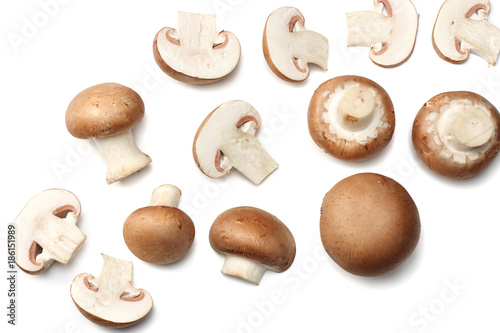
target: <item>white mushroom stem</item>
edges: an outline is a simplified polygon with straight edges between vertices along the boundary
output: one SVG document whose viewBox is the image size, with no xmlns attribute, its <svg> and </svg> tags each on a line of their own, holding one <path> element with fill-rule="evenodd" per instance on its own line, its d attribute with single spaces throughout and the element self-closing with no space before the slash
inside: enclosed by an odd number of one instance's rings
<svg viewBox="0 0 500 333">
<path fill-rule="evenodd" d="M 322 35 L 313 31 L 307 30 L 299 30 L 293 32 L 290 36 L 290 45 L 293 57 L 300 60 L 304 65 L 308 63 L 313 63 L 319 66 L 325 70 L 327 70 L 328 58 L 328 40 Z"/>
<path fill-rule="evenodd" d="M 348 129 L 354 131 L 362 130 L 369 126 L 373 119 L 373 116 L 375 104 L 375 97 L 371 91 L 361 86 L 350 88 L 345 94 L 340 102 L 339 107 L 338 114 L 340 118 L 340 122 Z"/>
<path fill-rule="evenodd" d="M 161 185 L 154 190 L 150 202 L 150 206 L 161 206 L 178 207 L 180 201 L 181 193 L 180 189 L 175 186 L 171 185 Z"/>
<path fill-rule="evenodd" d="M 178 23 L 177 30 L 180 42 L 182 46 L 192 46 L 207 50 L 211 50 L 218 34 L 216 28 L 215 15 L 207 14 L 198 14 L 180 11 L 178 14 Z"/>
<path fill-rule="evenodd" d="M 226 255 L 225 261 L 221 272 L 225 274 L 236 276 L 244 279 L 257 285 L 259 284 L 267 268 L 263 265 L 249 259 L 233 255 Z"/>
<path fill-rule="evenodd" d="M 455 118 L 453 122 L 453 132 L 456 138 L 459 142 L 467 147 L 473 148 L 482 146 L 490 140 L 494 132 L 494 124 L 490 117 L 482 110 L 478 108 L 467 108 L 460 112 Z"/>
<path fill-rule="evenodd" d="M 107 165 L 107 171 L 106 180 L 109 185 L 124 178 L 136 172 L 151 163 L 151 158 L 140 150 L 135 143 L 131 130 L 129 130 L 123 133 L 106 137 L 93 138 L 100 153 L 104 158 Z"/>
<path fill-rule="evenodd" d="M 486 20 L 479 20 L 464 18 L 459 18 L 454 21 L 453 29 L 455 37 L 462 43 L 461 47 L 461 51 L 468 50 L 484 59 L 490 64 L 495 65 L 500 51 L 500 29 L 495 26 Z"/>
<path fill-rule="evenodd" d="M 358 11 L 360 12 L 347 13 L 346 16 L 348 28 L 347 47 L 356 46 L 374 47 L 374 51 L 379 52 L 383 47 L 382 42 L 387 42 L 390 37 L 392 26 L 392 20 L 380 13 L 373 11 Z"/>
<path fill-rule="evenodd" d="M 239 171 L 256 184 L 260 184 L 264 179 L 278 167 L 278 163 L 271 157 L 254 136 L 244 132 L 239 131 L 233 138 L 228 138 L 220 149 L 225 156 L 221 159 L 221 167 L 225 170 L 227 166 L 226 163 L 228 163 Z"/>
</svg>

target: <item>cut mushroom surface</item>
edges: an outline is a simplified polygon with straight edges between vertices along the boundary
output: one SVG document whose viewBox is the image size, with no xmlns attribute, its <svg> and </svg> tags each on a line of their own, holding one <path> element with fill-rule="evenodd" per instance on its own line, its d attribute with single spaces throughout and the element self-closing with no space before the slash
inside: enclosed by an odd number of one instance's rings
<svg viewBox="0 0 500 333">
<path fill-rule="evenodd" d="M 294 238 L 289 229 L 278 218 L 263 210 L 252 207 L 237 207 L 228 210 L 219 215 L 211 226 L 209 236 L 210 244 L 215 251 L 226 255 L 222 273 L 236 276 L 258 285 L 267 269 L 277 272 L 283 272 L 290 267 L 295 257 L 296 247 Z"/>
<path fill-rule="evenodd" d="M 179 12 L 177 29 L 166 27 L 160 30 L 156 36 L 153 45 L 154 57 L 159 67 L 167 74 L 177 80 L 189 83 L 200 84 L 206 84 L 222 79 L 234 70 L 240 60 L 240 44 L 235 35 L 227 31 L 216 32 L 215 15 Z"/>
<path fill-rule="evenodd" d="M 119 259 L 103 254 L 104 264 L 100 276 L 96 278 L 86 272 L 79 275 L 73 280 L 70 290 L 71 296 L 79 311 L 89 320 L 101 326 L 118 328 L 127 327 L 135 324 L 141 320 L 151 311 L 153 304 L 152 298 L 148 292 L 144 290 L 134 288 L 131 283 L 132 279 L 132 262 Z"/>
<path fill-rule="evenodd" d="M 495 65 L 500 51 L 500 30 L 488 21 L 488 17 L 490 10 L 490 2 L 487 0 L 447 0 L 443 4 L 439 12 L 434 26 L 432 38 L 434 49 L 441 58 L 452 63 L 462 63 L 468 58 L 470 53 L 473 53 L 484 59 L 491 65 Z"/>
<path fill-rule="evenodd" d="M 72 193 L 63 189 L 51 189 L 39 193 L 28 202 L 14 222 L 16 227 L 16 263 L 19 268 L 30 274 L 37 274 L 42 272 L 46 269 L 55 261 L 66 264 L 70 261 L 85 241 L 86 236 L 76 225 L 81 213 L 81 206 L 77 197 Z"/>
<path fill-rule="evenodd" d="M 155 189 L 151 199 L 150 206 L 139 209 L 133 212 L 126 220 L 123 227 L 123 234 L 126 245 L 134 255 L 140 259 L 150 263 L 159 264 L 169 264 L 177 261 L 186 255 L 192 245 L 195 235 L 195 228 L 193 222 L 189 216 L 181 210 L 177 208 L 180 200 L 181 192 L 178 188 L 172 185 L 162 185 Z"/>
<path fill-rule="evenodd" d="M 485 98 L 475 93 L 464 91 L 454 91 L 440 94 L 427 101 L 417 115 L 414 122 L 412 136 L 414 148 L 421 159 L 432 171 L 449 178 L 459 179 L 472 177 L 486 168 L 496 157 L 500 148 L 500 140 L 498 132 L 500 127 L 500 115 L 497 109 Z"/>
<path fill-rule="evenodd" d="M 284 80 L 293 81 L 304 81 L 309 75 L 309 70 L 308 63 L 316 64 L 327 71 L 328 55 L 328 40 L 320 34 L 305 28 L 304 24 L 305 20 L 302 14 L 298 9 L 291 7 L 282 7 L 271 13 L 267 20 L 264 31 L 263 40 L 263 49 L 265 58 L 268 64 L 275 74 Z"/>
<path fill-rule="evenodd" d="M 193 155 L 198 168 L 206 175 L 212 178 L 219 178 L 227 174 L 234 167 L 257 185 L 279 166 L 257 140 L 254 136 L 261 123 L 260 115 L 251 105 L 243 101 L 228 101 L 221 105 L 208 115 L 201 125 L 196 134 L 193 145 Z"/>
<path fill-rule="evenodd" d="M 315 143 L 327 153 L 339 159 L 350 161 L 358 161 L 367 159 L 375 155 L 387 146 L 391 139 L 395 128 L 395 120 L 394 107 L 388 94 L 380 85 L 366 78 L 357 76 L 342 76 L 327 81 L 320 85 L 313 95 L 309 106 L 308 115 L 309 132 Z"/>
<path fill-rule="evenodd" d="M 405 62 L 411 55 L 415 44 L 418 27 L 418 20 L 419 16 L 414 6 L 410 0 L 374 0 L 374 9 L 371 11 L 363 11 L 348 13 L 346 14 L 348 29 L 347 46 L 363 46 L 370 47 L 370 59 L 376 64 L 382 67 L 393 67 L 398 66 Z"/>
<path fill-rule="evenodd" d="M 135 143 L 131 129 L 141 122 L 144 116 L 145 107 L 142 99 L 134 90 L 116 83 L 104 83 L 87 88 L 74 97 L 66 110 L 66 125 L 68 130 L 74 137 L 82 139 L 93 138 L 100 153 L 106 161 L 107 167 L 106 182 L 111 184 L 124 178 L 140 170 L 152 162 L 151 158 L 140 150 Z"/>
<path fill-rule="evenodd" d="M 324 197 L 321 209 L 320 227 L 321 239 L 324 247 L 329 256 L 343 269 L 355 275 L 371 277 L 385 274 L 400 265 L 412 254 L 419 240 L 421 225 L 417 207 L 408 192 L 398 183 L 392 179 L 378 174 L 370 173 L 363 173 L 348 177 L 337 183 Z"/>
</svg>

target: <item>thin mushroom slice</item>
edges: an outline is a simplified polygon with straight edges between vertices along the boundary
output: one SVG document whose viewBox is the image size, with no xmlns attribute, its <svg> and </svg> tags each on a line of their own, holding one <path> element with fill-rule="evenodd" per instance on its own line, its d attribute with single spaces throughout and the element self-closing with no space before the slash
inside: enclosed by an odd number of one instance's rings
<svg viewBox="0 0 500 333">
<path fill-rule="evenodd" d="M 92 275 L 85 273 L 79 275 L 72 281 L 70 292 L 73 300 L 79 311 L 89 320 L 101 326 L 118 328 L 127 327 L 135 324 L 141 320 L 151 311 L 153 304 L 152 298 L 148 292 L 144 290 L 134 288 L 131 283 L 132 279 L 132 262 L 126 261 L 102 254 L 104 261 L 103 268 L 99 277 L 95 279 Z"/>
<path fill-rule="evenodd" d="M 432 39 L 434 48 L 437 54 L 443 59 L 452 63 L 462 63 L 468 58 L 470 53 L 475 54 L 487 61 L 491 65 L 495 65 L 500 51 L 500 29 L 495 26 L 488 21 L 488 17 L 490 10 L 490 4 L 489 0 L 446 0 L 443 4 L 437 16 L 433 31 Z"/>
<path fill-rule="evenodd" d="M 411 55 L 415 44 L 418 27 L 418 14 L 414 6 L 410 0 L 374 0 L 374 9 L 371 11 L 363 11 L 348 13 L 346 15 L 348 29 L 347 46 L 363 46 L 370 47 L 370 59 L 376 64 L 382 67 L 393 67 L 398 66 L 405 62 Z M 383 14 L 385 9 L 387 15 Z"/>
</svg>

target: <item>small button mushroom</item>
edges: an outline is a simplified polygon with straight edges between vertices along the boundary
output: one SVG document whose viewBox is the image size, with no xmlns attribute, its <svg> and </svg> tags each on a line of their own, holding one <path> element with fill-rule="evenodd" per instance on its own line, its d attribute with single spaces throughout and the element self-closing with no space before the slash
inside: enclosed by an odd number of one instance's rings
<svg viewBox="0 0 500 333">
<path fill-rule="evenodd" d="M 226 255 L 225 262 L 222 269 L 222 273 L 236 276 L 258 285 L 267 269 L 277 272 L 282 272 L 288 269 L 293 262 L 296 250 L 295 240 L 288 228 L 276 217 L 263 210 L 252 207 L 237 207 L 227 210 L 218 216 L 211 227 L 209 235 L 210 244 L 215 251 Z"/>
<path fill-rule="evenodd" d="M 269 66 L 276 75 L 284 80 L 296 82 L 305 80 L 309 75 L 309 70 L 308 63 L 314 63 L 327 71 L 328 55 L 328 40 L 320 34 L 306 29 L 304 25 L 305 20 L 302 14 L 298 9 L 291 7 L 282 7 L 271 13 L 266 22 L 263 38 L 263 49 L 265 58 Z"/>
<path fill-rule="evenodd" d="M 39 193 L 28 202 L 14 222 L 16 230 L 16 265 L 28 274 L 38 274 L 44 271 L 55 261 L 66 264 L 70 261 L 85 241 L 86 236 L 76 225 L 81 213 L 81 206 L 77 197 L 72 193 L 63 189 L 51 189 Z"/>
<path fill-rule="evenodd" d="M 68 130 L 74 137 L 82 139 L 93 138 L 100 153 L 105 159 L 107 166 L 106 182 L 111 184 L 124 178 L 138 171 L 151 163 L 151 158 L 139 150 L 133 139 L 131 129 L 142 121 L 144 114 L 144 104 L 141 98 L 134 90 L 116 83 L 104 83 L 87 88 L 78 94 L 69 104 L 66 114 L 66 125 Z"/>
<path fill-rule="evenodd" d="M 213 178 L 219 178 L 229 173 L 233 166 L 253 182 L 258 185 L 279 166 L 254 137 L 256 130 L 261 126 L 261 119 L 259 113 L 248 103 L 236 100 L 224 103 L 210 113 L 200 126 L 196 134 L 193 145 L 193 157 L 198 168 L 207 176 Z"/>
<path fill-rule="evenodd" d="M 310 103 L 308 113 L 308 122 L 310 135 L 317 145 L 327 153 L 337 158 L 348 161 L 360 161 L 373 157 L 387 146 L 393 135 L 395 124 L 395 117 L 393 104 L 387 92 L 378 84 L 366 78 L 357 76 L 341 76 L 324 82 L 315 92 Z"/>
<path fill-rule="evenodd" d="M 240 57 L 240 44 L 235 35 L 227 31 L 216 32 L 215 15 L 179 12 L 177 29 L 166 27 L 160 30 L 156 36 L 153 45 L 154 57 L 158 65 L 166 74 L 179 81 L 195 84 L 208 84 L 219 80 L 230 74 L 238 64 Z"/>
<path fill-rule="evenodd" d="M 153 304 L 152 298 L 148 292 L 142 289 L 137 289 L 132 286 L 132 271 L 133 267 L 132 262 L 126 261 L 102 254 L 104 263 L 100 276 L 96 278 L 87 273 L 83 273 L 76 276 L 71 285 L 70 292 L 73 301 L 80 312 L 88 319 L 96 324 L 106 327 L 118 328 L 129 327 L 139 322 L 151 311 Z"/>
<path fill-rule="evenodd" d="M 415 44 L 418 27 L 418 14 L 414 6 L 410 0 L 374 0 L 374 10 L 370 11 L 362 11 L 349 13 L 346 15 L 348 28 L 347 46 L 363 46 L 370 47 L 370 59 L 376 64 L 382 67 L 395 67 L 400 65 L 406 61 L 411 55 Z M 383 13 L 385 8 L 387 15 Z"/>
<path fill-rule="evenodd" d="M 392 270 L 404 262 L 412 253 L 418 243 L 420 232 L 420 219 L 416 205 L 406 190 L 398 183 L 390 178 L 377 174 L 366 173 L 350 176 L 337 183 L 325 196 L 321 208 L 320 229 L 323 246 L 331 258 L 341 267 L 352 274 L 369 277 L 382 275 Z"/>
<path fill-rule="evenodd" d="M 464 91 L 454 91 L 440 94 L 430 99 L 419 111 L 414 121 L 412 135 L 413 145 L 419 157 L 431 170 L 440 175 L 454 179 L 462 179 L 471 177 L 481 172 L 494 160 L 500 149 L 500 139 L 499 135 L 500 123 L 500 115 L 497 109 L 485 98 L 475 93 Z"/>
<path fill-rule="evenodd" d="M 500 29 L 495 26 L 488 21 L 488 17 L 490 10 L 490 4 L 489 0 L 446 0 L 443 4 L 437 16 L 433 31 L 432 38 L 434 48 L 437 54 L 443 59 L 451 63 L 461 63 L 468 59 L 470 53 L 473 53 L 484 59 L 491 65 L 495 65 L 500 51 Z M 477 18 L 472 18 L 473 13 L 477 13 Z"/>
<path fill-rule="evenodd" d="M 184 257 L 191 247 L 195 236 L 195 227 L 190 217 L 181 210 L 177 208 L 180 200 L 181 192 L 178 188 L 172 185 L 162 185 L 154 190 L 151 200 L 150 206 L 139 209 L 133 212 L 126 220 L 123 227 L 123 234 L 125 242 L 132 253 L 140 259 L 147 262 L 155 264 L 169 264 L 177 261 Z"/>
</svg>

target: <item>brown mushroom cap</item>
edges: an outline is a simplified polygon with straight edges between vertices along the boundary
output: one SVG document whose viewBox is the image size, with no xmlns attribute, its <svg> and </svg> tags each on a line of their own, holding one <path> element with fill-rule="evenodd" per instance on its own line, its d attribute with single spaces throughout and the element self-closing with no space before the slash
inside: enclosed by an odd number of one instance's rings
<svg viewBox="0 0 500 333">
<path fill-rule="evenodd" d="M 213 249 L 219 253 L 228 254 L 243 257 L 264 265 L 269 269 L 278 272 L 282 272 L 288 269 L 291 265 L 294 259 L 296 250 L 295 241 L 289 229 L 278 218 L 263 210 L 252 207 L 238 207 L 227 210 L 218 216 L 211 227 L 209 235 L 209 240 Z"/>
<path fill-rule="evenodd" d="M 333 260 L 345 270 L 353 274 L 363 276 L 376 276 L 381 275 L 393 269 L 405 261 L 411 254 L 418 243 L 420 232 L 420 222 L 418 210 L 414 202 L 406 190 L 398 183 L 390 178 L 377 174 L 365 173 L 351 176 L 339 182 L 325 195 L 321 210 L 320 229 L 322 242 L 326 251 Z"/>
<path fill-rule="evenodd" d="M 195 227 L 190 217 L 180 209 L 174 207 L 162 206 L 149 206 L 134 211 L 126 220 L 123 227 L 123 234 L 126 244 L 132 253 L 140 259 L 147 262 L 157 264 L 168 264 L 179 260 L 188 252 L 192 245 L 195 235 Z"/>
<path fill-rule="evenodd" d="M 341 76 L 329 80 L 320 85 L 312 96 L 308 112 L 308 123 L 310 135 L 317 145 L 327 153 L 337 158 L 348 161 L 362 161 L 374 156 L 386 147 L 392 138 L 395 126 L 395 117 L 393 104 L 387 92 L 379 85 L 373 81 L 363 77 L 357 76 Z M 325 105 L 336 93 L 345 94 L 346 87 L 358 85 L 377 92 L 375 96 L 375 104 L 383 113 L 379 120 L 380 126 L 376 128 L 375 135 L 365 137 L 362 142 L 352 139 L 341 138 L 337 133 L 333 133 L 330 124 L 325 121 L 324 114 L 329 112 Z"/>
<path fill-rule="evenodd" d="M 69 132 L 74 136 L 81 139 L 85 139 L 95 137 L 104 137 L 122 133 L 132 128 L 141 122 L 144 116 L 145 107 L 142 99 L 134 90 L 116 83 L 103 83 L 87 88 L 74 97 L 67 108 L 66 117 L 66 125 Z"/>
<path fill-rule="evenodd" d="M 500 127 L 500 115 L 497 109 L 485 98 L 475 93 L 464 91 L 454 91 L 439 94 L 429 100 L 419 111 L 414 121 L 412 136 L 413 144 L 418 156 L 431 170 L 440 175 L 454 179 L 462 179 L 472 177 L 486 168 L 496 157 L 500 149 L 500 140 L 498 131 Z M 453 133 L 443 133 L 438 125 L 448 111 L 452 110 L 451 103 L 456 108 L 478 107 L 487 110 L 494 127 L 492 136 L 486 143 L 479 147 L 474 148 L 464 147 L 462 151 L 452 147 Z"/>
</svg>

